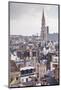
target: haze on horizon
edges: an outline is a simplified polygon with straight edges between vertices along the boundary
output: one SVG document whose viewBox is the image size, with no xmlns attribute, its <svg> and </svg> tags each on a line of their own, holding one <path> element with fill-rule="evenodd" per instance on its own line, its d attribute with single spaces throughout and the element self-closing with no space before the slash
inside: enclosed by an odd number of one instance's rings
<svg viewBox="0 0 61 90">
<path fill-rule="evenodd" d="M 42 15 L 43 10 L 44 8 L 44 14 L 45 18 L 46 26 L 49 26 L 49 33 L 58 33 L 58 5 L 49 5 L 37 4 L 33 4 L 19 3 L 10 3 L 10 35 L 23 35 L 27 36 L 32 35 L 36 35 L 38 33 L 39 36 L 41 32 Z"/>
</svg>

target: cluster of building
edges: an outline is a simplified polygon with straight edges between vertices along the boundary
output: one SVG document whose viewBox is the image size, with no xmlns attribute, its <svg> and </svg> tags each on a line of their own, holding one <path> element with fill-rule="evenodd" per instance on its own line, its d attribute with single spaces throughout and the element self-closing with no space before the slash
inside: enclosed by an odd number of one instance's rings
<svg viewBox="0 0 61 90">
<path fill-rule="evenodd" d="M 58 42 L 54 41 L 56 42 L 50 41 L 52 40 L 48 41 L 48 38 L 49 28 L 50 27 L 46 26 L 45 21 L 44 12 L 43 10 L 42 21 L 41 34 L 39 37 L 38 35 L 34 36 L 35 35 L 31 36 L 20 36 L 22 35 L 15 36 L 17 35 L 10 36 L 10 53 L 9 68 L 9 77 L 10 75 L 9 79 L 10 87 L 19 87 L 32 86 L 53 85 L 58 85 L 59 83 L 59 51 L 58 53 L 59 49 Z"/>
</svg>

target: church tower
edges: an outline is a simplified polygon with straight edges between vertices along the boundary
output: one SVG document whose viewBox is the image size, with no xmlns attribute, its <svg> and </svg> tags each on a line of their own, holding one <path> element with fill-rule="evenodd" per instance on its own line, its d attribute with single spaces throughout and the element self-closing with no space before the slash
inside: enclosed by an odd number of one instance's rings
<svg viewBox="0 0 61 90">
<path fill-rule="evenodd" d="M 41 36 L 40 37 L 42 42 L 47 43 L 48 37 L 48 27 L 46 27 L 45 20 L 44 11 L 43 9 L 42 17 L 42 21 L 41 32 Z"/>
<path fill-rule="evenodd" d="M 42 21 L 42 26 L 45 26 L 45 19 L 44 15 L 44 11 L 43 9 Z"/>
</svg>

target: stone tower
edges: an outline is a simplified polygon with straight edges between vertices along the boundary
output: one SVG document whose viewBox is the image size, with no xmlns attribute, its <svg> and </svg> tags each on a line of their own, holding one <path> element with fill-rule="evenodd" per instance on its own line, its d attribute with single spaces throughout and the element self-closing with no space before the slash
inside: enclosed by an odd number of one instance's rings
<svg viewBox="0 0 61 90">
<path fill-rule="evenodd" d="M 48 28 L 45 23 L 45 20 L 44 11 L 43 9 L 42 18 L 42 23 L 41 30 L 41 34 L 40 38 L 41 36 L 41 41 L 45 43 L 47 43 L 48 39 Z"/>
</svg>

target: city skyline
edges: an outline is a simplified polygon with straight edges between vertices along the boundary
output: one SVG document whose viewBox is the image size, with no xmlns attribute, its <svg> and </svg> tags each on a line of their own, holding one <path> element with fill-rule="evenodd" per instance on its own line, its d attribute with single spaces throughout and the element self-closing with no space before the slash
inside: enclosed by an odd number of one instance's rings
<svg viewBox="0 0 61 90">
<path fill-rule="evenodd" d="M 10 27 L 9 25 L 10 31 L 9 35 L 10 33 L 9 53 L 10 51 L 9 60 L 9 87 L 22 87 L 45 86 L 59 85 L 59 79 L 60 81 L 59 74 L 59 69 L 60 71 L 59 62 L 59 45 L 58 34 L 59 36 L 58 27 L 58 5 L 51 5 L 43 4 L 19 3 L 11 3 L 9 4 L 10 8 L 9 12 L 10 18 Z"/>
<path fill-rule="evenodd" d="M 40 34 L 41 30 L 42 18 L 42 14 L 44 8 L 44 13 L 46 24 L 47 27 L 48 25 L 49 29 L 49 33 L 58 33 L 58 5 L 50 5 L 36 4 L 31 4 L 17 3 L 11 3 L 10 6 L 10 35 L 23 35 L 27 36 L 36 35 L 38 33 L 39 36 Z"/>
</svg>

